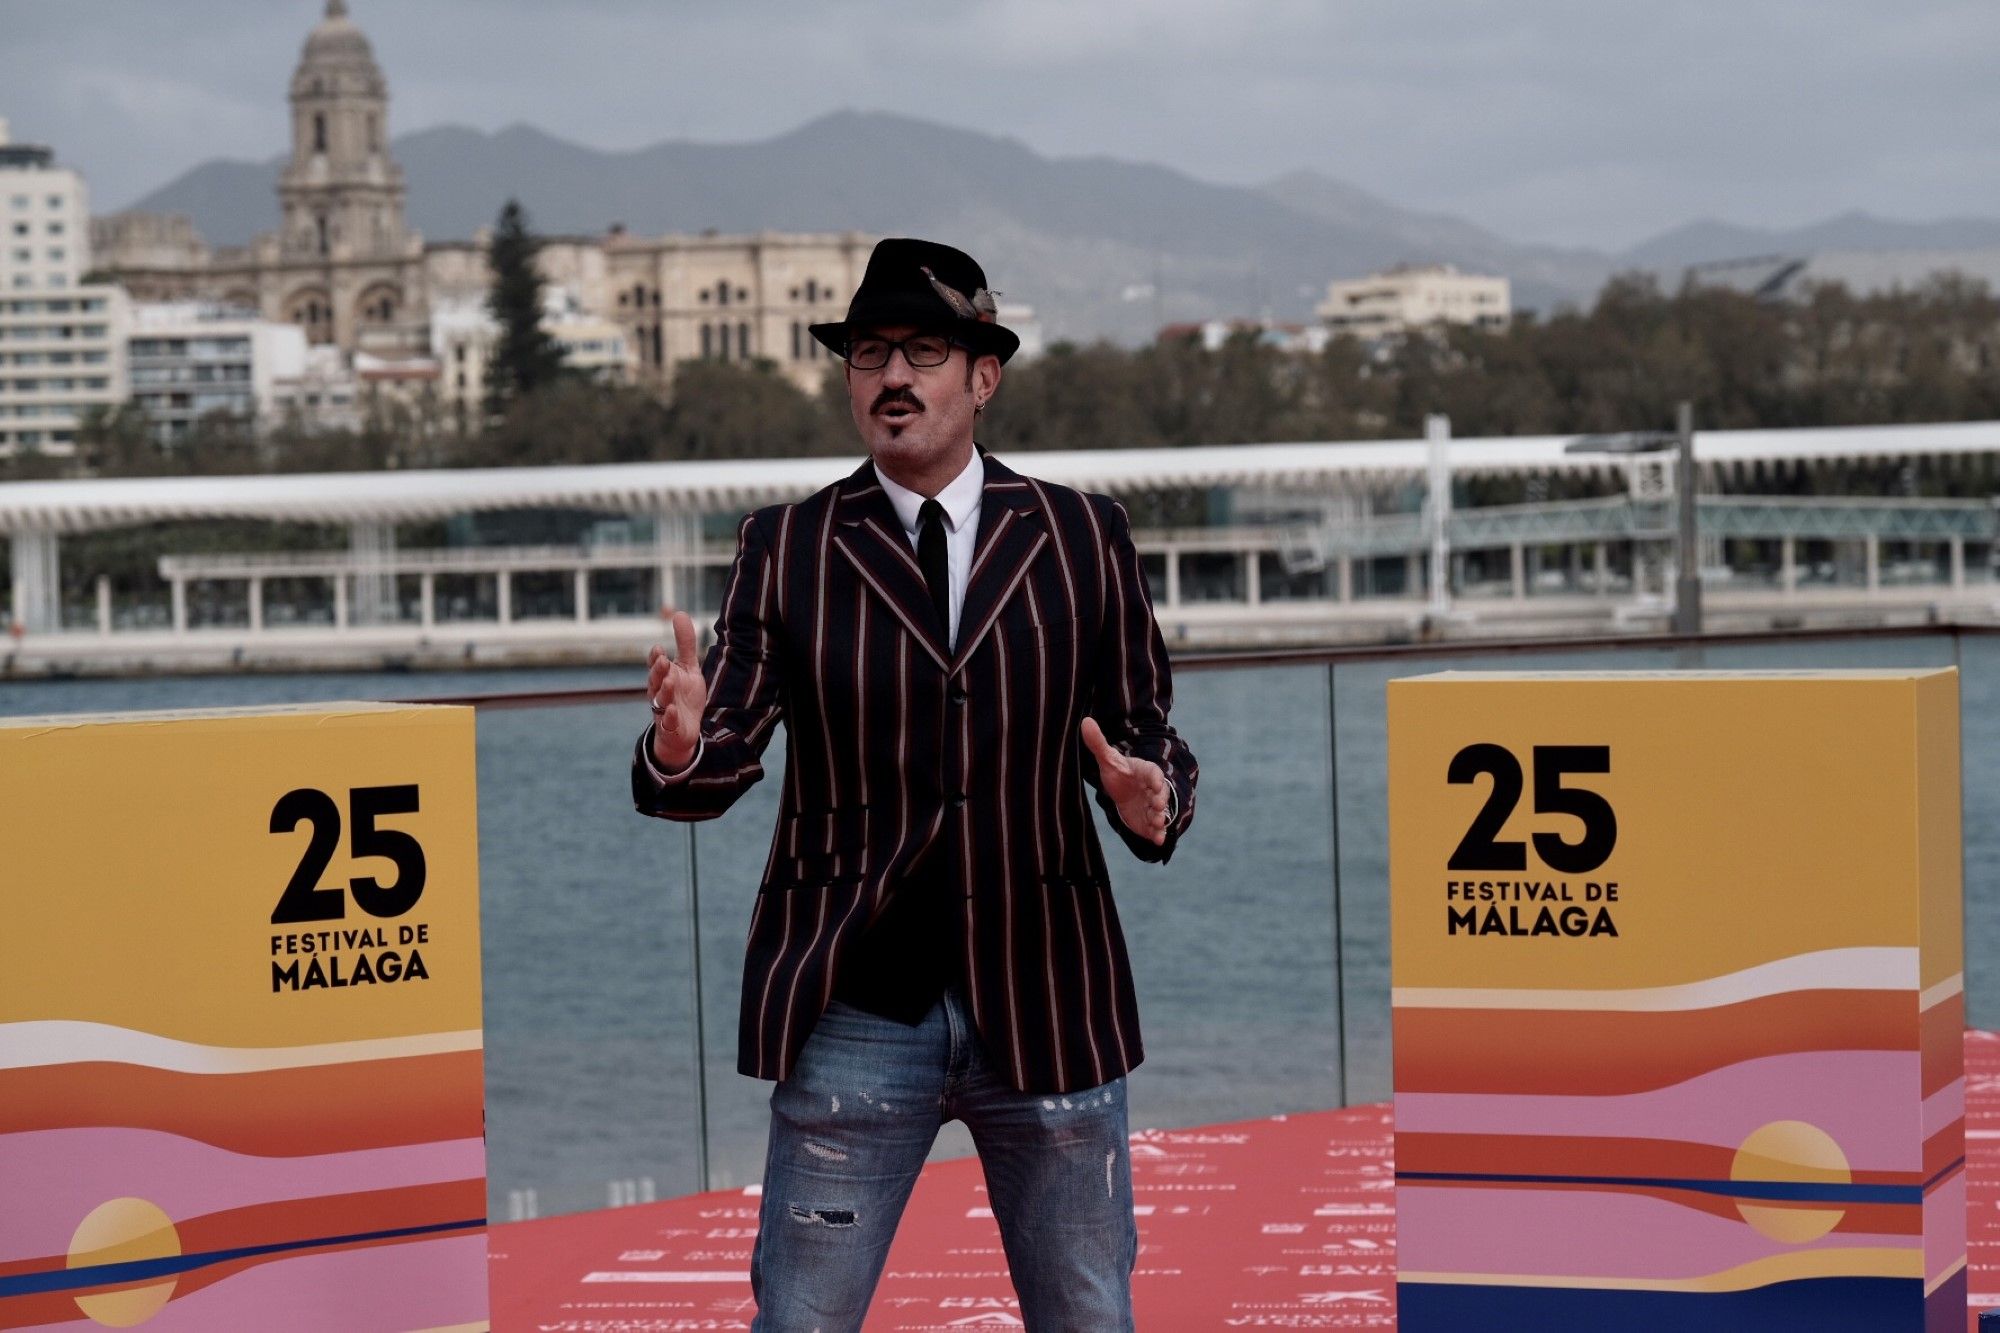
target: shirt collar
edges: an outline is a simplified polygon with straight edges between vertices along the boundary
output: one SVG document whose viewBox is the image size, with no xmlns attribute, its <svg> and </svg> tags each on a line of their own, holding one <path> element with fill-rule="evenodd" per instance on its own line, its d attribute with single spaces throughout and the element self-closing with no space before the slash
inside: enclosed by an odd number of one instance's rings
<svg viewBox="0 0 2000 1333">
<path fill-rule="evenodd" d="M 983 493 L 984 467 L 980 452 L 975 448 L 967 465 L 936 497 L 944 510 L 945 522 L 955 534 L 977 515 Z M 876 464 L 875 473 L 889 498 L 906 533 L 914 534 L 918 531 L 920 510 L 925 497 L 894 481 Z"/>
</svg>

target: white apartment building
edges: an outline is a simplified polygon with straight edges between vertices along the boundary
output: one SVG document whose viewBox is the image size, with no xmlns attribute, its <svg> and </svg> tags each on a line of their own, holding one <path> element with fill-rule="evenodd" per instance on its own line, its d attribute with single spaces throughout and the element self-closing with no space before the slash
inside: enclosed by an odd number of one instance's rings
<svg viewBox="0 0 2000 1333">
<path fill-rule="evenodd" d="M 1387 337 L 1432 324 L 1458 324 L 1490 329 L 1505 329 L 1511 318 L 1510 282 L 1506 278 L 1461 273 L 1451 264 L 1399 266 L 1366 278 L 1330 282 L 1326 299 L 1316 310 L 1328 330 L 1367 340 Z"/>
<path fill-rule="evenodd" d="M 14 143 L 0 119 L 0 457 L 27 450 L 56 455 L 72 454 L 78 425 L 90 407 L 115 405 L 125 397 L 122 336 L 126 305 L 123 292 L 112 286 L 81 284 L 89 265 L 88 192 L 78 173 L 55 165 L 53 151 L 45 146 Z"/>
<path fill-rule="evenodd" d="M 89 265 L 90 220 L 86 185 L 78 173 L 55 165 L 53 150 L 45 146 L 12 143 L 6 120 L 0 118 L 0 294 L 22 291 L 59 290 L 76 286 Z"/>
<path fill-rule="evenodd" d="M 134 304 L 126 346 L 131 401 L 145 413 L 154 439 L 167 447 L 186 437 L 200 418 L 220 411 L 249 422 L 270 422 L 277 408 L 276 384 L 301 378 L 306 368 L 307 332 L 297 325 L 261 319 L 252 312 L 197 302 Z"/>
<path fill-rule="evenodd" d="M 76 433 L 86 413 L 93 407 L 111 408 L 125 399 L 124 334 L 127 306 L 124 292 L 115 286 L 93 285 L 37 293 L 0 291 L 0 457 L 26 451 L 66 457 L 74 452 Z"/>
<path fill-rule="evenodd" d="M 439 398 L 445 408 L 476 413 L 484 400 L 486 368 L 499 329 L 480 298 L 435 299 L 430 320 L 432 353 L 440 367 Z M 544 288 L 542 326 L 562 352 L 565 366 L 602 382 L 626 383 L 636 379 L 640 355 L 625 325 L 587 311 L 568 288 L 552 285 Z"/>
<path fill-rule="evenodd" d="M 278 378 L 274 383 L 271 410 L 275 418 L 293 417 L 306 429 L 328 431 L 360 431 L 366 419 L 364 396 L 355 369 L 338 345 L 314 344 L 308 346 L 300 371 L 296 375 Z"/>
</svg>

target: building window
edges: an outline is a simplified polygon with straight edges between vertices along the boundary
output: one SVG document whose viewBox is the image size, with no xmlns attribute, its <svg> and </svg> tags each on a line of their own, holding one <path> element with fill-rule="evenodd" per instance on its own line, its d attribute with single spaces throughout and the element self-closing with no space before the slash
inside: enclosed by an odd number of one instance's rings
<svg viewBox="0 0 2000 1333">
<path fill-rule="evenodd" d="M 804 351 L 802 335 L 803 331 L 801 323 L 795 320 L 791 324 L 791 356 L 794 361 L 803 359 Z"/>
<path fill-rule="evenodd" d="M 328 220 L 323 213 L 315 216 L 317 250 L 322 257 L 330 253 Z"/>
<path fill-rule="evenodd" d="M 725 282 L 719 282 L 715 288 L 717 300 L 720 305 L 727 306 L 730 300 L 730 286 Z"/>
<path fill-rule="evenodd" d="M 751 356 L 750 341 L 750 326 L 748 322 L 743 322 L 738 325 L 738 354 L 740 358 L 747 359 Z"/>
<path fill-rule="evenodd" d="M 736 294 L 737 298 L 739 302 L 747 301 L 750 295 L 748 290 L 744 288 L 738 288 Z"/>
<path fill-rule="evenodd" d="M 713 355 L 712 340 L 712 330 L 709 324 L 703 323 L 701 327 L 701 354 L 703 359 L 708 359 Z"/>
<path fill-rule="evenodd" d="M 324 113 L 315 112 L 313 118 L 313 151 L 317 153 L 323 153 L 327 151 L 327 127 Z"/>
</svg>

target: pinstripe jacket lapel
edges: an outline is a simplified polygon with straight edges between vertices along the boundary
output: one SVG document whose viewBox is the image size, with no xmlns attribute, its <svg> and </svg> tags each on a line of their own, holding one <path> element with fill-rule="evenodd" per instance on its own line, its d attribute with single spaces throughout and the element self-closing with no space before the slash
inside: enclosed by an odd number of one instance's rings
<svg viewBox="0 0 2000 1333">
<path fill-rule="evenodd" d="M 833 543 L 941 669 L 948 667 L 948 653 L 920 566 L 911 550 L 893 506 L 873 470 L 872 460 L 866 460 L 843 482 L 837 505 Z"/>
<path fill-rule="evenodd" d="M 974 652 L 1026 572 L 1027 567 L 1049 540 L 1038 498 L 1025 479 L 981 448 L 985 471 L 979 528 L 963 601 L 952 672 L 958 672 Z"/>
<path fill-rule="evenodd" d="M 963 667 L 1021 581 L 1028 565 L 1049 541 L 1038 498 L 1027 481 L 978 445 L 986 470 L 975 546 L 960 613 L 956 653 L 950 653 L 936 625 L 927 586 L 893 507 L 874 472 L 872 462 L 865 462 L 841 484 L 833 543 L 938 665 L 954 674 Z"/>
</svg>

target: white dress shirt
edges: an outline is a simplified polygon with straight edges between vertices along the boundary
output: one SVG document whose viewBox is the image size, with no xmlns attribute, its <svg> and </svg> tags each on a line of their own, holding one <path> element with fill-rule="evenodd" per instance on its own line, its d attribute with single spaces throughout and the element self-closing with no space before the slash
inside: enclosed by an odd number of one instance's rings
<svg viewBox="0 0 2000 1333">
<path fill-rule="evenodd" d="M 975 547 L 983 490 L 984 470 L 982 457 L 974 450 L 966 467 L 935 496 L 943 508 L 948 560 L 949 604 L 947 646 L 955 648 L 965 589 Z M 918 549 L 920 538 L 920 510 L 926 498 L 890 478 L 877 464 L 874 471 L 895 510 L 914 552 Z"/>
</svg>

